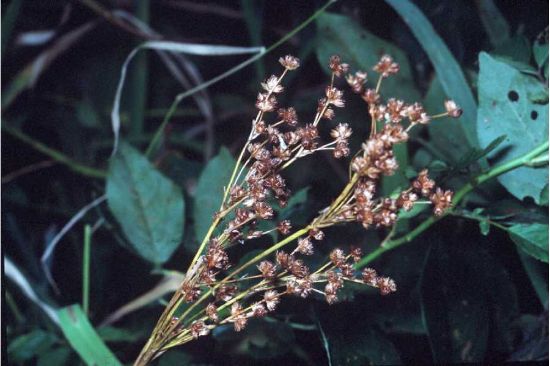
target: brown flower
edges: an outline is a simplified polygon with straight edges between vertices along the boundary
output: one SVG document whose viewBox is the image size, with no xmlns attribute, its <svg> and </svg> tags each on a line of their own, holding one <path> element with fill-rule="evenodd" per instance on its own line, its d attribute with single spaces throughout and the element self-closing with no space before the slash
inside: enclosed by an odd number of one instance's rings
<svg viewBox="0 0 550 366">
<path fill-rule="evenodd" d="M 337 55 L 334 55 L 330 57 L 329 62 L 329 67 L 335 76 L 339 77 L 343 74 L 347 72 L 349 68 L 349 65 L 341 62 L 341 58 Z"/>
<path fill-rule="evenodd" d="M 435 185 L 435 182 L 429 178 L 427 169 L 424 169 L 419 173 L 417 178 L 412 184 L 412 186 L 416 191 L 421 193 L 424 197 L 428 197 L 431 193 Z"/>
<path fill-rule="evenodd" d="M 298 119 L 296 111 L 293 107 L 289 107 L 291 108 L 282 108 L 277 111 L 279 118 L 285 122 L 287 124 L 291 126 L 296 126 L 298 123 Z"/>
<path fill-rule="evenodd" d="M 386 78 L 392 74 L 396 74 L 399 70 L 399 65 L 393 61 L 392 57 L 388 55 L 383 55 L 380 60 L 377 64 L 378 65 L 374 66 L 373 70 L 381 74 L 383 78 Z"/>
<path fill-rule="evenodd" d="M 258 266 L 259 271 L 261 272 L 263 277 L 267 280 L 271 280 L 275 278 L 276 273 L 276 269 L 274 264 L 270 261 L 264 260 Z"/>
<path fill-rule="evenodd" d="M 362 71 L 358 71 L 354 74 L 356 75 L 351 75 L 351 74 L 346 76 L 346 80 L 350 86 L 353 91 L 354 92 L 358 94 L 362 93 L 364 86 L 364 85 L 367 80 L 367 73 Z"/>
<path fill-rule="evenodd" d="M 279 299 L 279 295 L 276 291 L 272 290 L 271 290 L 264 292 L 264 300 L 266 304 L 267 309 L 270 311 L 276 310 L 275 309 L 280 300 Z"/>
<path fill-rule="evenodd" d="M 455 118 L 459 118 L 462 114 L 463 112 L 461 108 L 452 100 L 446 100 L 444 104 L 448 115 L 451 117 Z"/>
<path fill-rule="evenodd" d="M 288 220 L 284 220 L 278 223 L 277 230 L 283 235 L 287 235 L 289 234 L 291 229 L 292 229 L 291 222 Z"/>
<path fill-rule="evenodd" d="M 453 192 L 449 190 L 445 191 L 438 187 L 434 193 L 429 197 L 431 202 L 433 203 L 434 207 L 433 211 L 436 216 L 441 216 L 452 204 Z"/>
<path fill-rule="evenodd" d="M 309 237 L 305 237 L 298 240 L 298 244 L 297 249 L 301 254 L 308 255 L 312 255 L 313 253 L 313 244 L 310 238 Z"/>
<path fill-rule="evenodd" d="M 266 93 L 259 93 L 257 99 L 256 104 L 256 108 L 263 112 L 270 112 L 274 110 L 277 104 L 277 100 L 274 96 L 270 96 Z"/>
<path fill-rule="evenodd" d="M 293 70 L 297 69 L 300 65 L 300 63 L 299 59 L 291 55 L 288 55 L 283 58 L 282 56 L 279 60 L 279 62 L 282 66 L 288 70 Z"/>
<path fill-rule="evenodd" d="M 209 303 L 206 308 L 205 310 L 207 315 L 212 321 L 217 322 L 219 318 L 218 316 L 217 309 L 216 305 L 213 303 Z"/>
<path fill-rule="evenodd" d="M 209 329 L 202 320 L 197 320 L 192 323 L 190 327 L 192 337 L 196 339 L 200 336 L 204 336 L 208 334 L 209 333 Z"/>
<path fill-rule="evenodd" d="M 263 82 L 261 84 L 262 88 L 268 92 L 271 93 L 279 93 L 283 91 L 285 89 L 279 84 L 279 80 L 277 76 L 273 75 L 267 79 Z"/>
<path fill-rule="evenodd" d="M 377 280 L 378 278 L 377 273 L 374 269 L 370 268 L 364 268 L 362 272 L 362 279 L 364 283 L 373 286 L 377 286 Z"/>
<path fill-rule="evenodd" d="M 396 285 L 394 281 L 390 278 L 386 277 L 379 277 L 377 280 L 377 286 L 379 287 L 381 295 L 387 295 L 391 293 L 396 291 Z"/>
</svg>

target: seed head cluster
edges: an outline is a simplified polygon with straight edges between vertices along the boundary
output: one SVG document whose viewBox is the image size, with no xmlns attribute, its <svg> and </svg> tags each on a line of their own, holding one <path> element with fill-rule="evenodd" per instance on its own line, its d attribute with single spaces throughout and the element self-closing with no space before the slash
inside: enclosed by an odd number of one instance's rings
<svg viewBox="0 0 550 366">
<path fill-rule="evenodd" d="M 325 87 L 313 119 L 301 124 L 295 107 L 279 105 L 278 95 L 285 90 L 282 81 L 287 73 L 299 68 L 301 61 L 290 55 L 278 59 L 284 70 L 278 75 L 272 75 L 263 82 L 255 104 L 258 113 L 252 122 L 251 131 L 224 194 L 224 199 L 205 242 L 204 250 L 199 252 L 178 292 L 167 309 L 175 309 L 181 302 L 198 311 L 186 313 L 175 321 L 158 321 L 167 331 L 158 332 L 153 344 L 180 344 L 207 334 L 220 324 L 232 324 L 236 332 L 243 330 L 251 317 L 262 317 L 276 309 L 283 296 L 307 297 L 321 294 L 330 305 L 337 302 L 339 292 L 349 281 L 377 288 L 383 296 L 398 289 L 391 278 L 380 276 L 373 268 L 357 269 L 357 263 L 364 257 L 360 247 L 351 247 L 349 251 L 338 248 L 331 251 L 324 263 L 312 268 L 309 258 L 321 246 L 326 247 L 325 230 L 331 226 L 355 222 L 359 223 L 366 229 L 376 228 L 387 229 L 395 226 L 401 211 L 409 211 L 417 204 L 432 204 L 434 215 L 442 215 L 452 204 L 453 193 L 439 188 L 424 169 L 403 191 L 391 196 L 383 196 L 379 189 L 381 178 L 395 174 L 400 167 L 394 152 L 395 145 L 407 142 L 411 128 L 429 123 L 443 115 L 458 118 L 462 112 L 452 100 L 445 101 L 445 112 L 431 117 L 417 101 L 410 104 L 396 98 L 382 99 L 379 90 L 383 80 L 399 72 L 399 65 L 387 54 L 372 68 L 378 75 L 377 87 L 369 89 L 367 72 L 358 70 L 350 74 L 350 66 L 337 55 L 330 57 L 328 65 L 332 75 L 330 84 Z M 344 91 L 336 87 L 337 78 L 345 79 L 353 94 L 358 94 L 365 103 L 371 121 L 371 133 L 349 160 L 350 179 L 338 197 L 304 228 L 293 232 L 293 224 L 288 220 L 277 221 L 277 206 L 285 207 L 292 195 L 282 174 L 283 170 L 299 159 L 318 152 L 329 151 L 338 159 L 351 156 L 349 140 L 353 131 L 348 123 L 334 121 L 337 109 L 345 107 Z M 265 236 L 271 232 L 286 237 L 244 265 L 233 270 L 229 249 L 234 245 Z M 330 140 L 325 143 L 319 127 L 320 123 L 329 124 Z M 260 229 L 260 221 L 270 222 L 271 229 Z M 248 268 L 256 268 L 252 273 L 242 274 Z M 292 251 L 282 246 L 294 244 Z"/>
</svg>

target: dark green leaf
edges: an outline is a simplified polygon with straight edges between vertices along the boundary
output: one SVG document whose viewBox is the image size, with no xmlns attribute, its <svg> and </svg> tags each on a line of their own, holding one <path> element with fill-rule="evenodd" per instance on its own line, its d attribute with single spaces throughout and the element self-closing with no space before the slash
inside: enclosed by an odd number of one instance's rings
<svg viewBox="0 0 550 366">
<path fill-rule="evenodd" d="M 22 335 L 11 341 L 7 349 L 9 357 L 13 361 L 21 362 L 29 360 L 35 356 L 45 352 L 57 341 L 57 337 L 53 334 L 40 329 L 35 329 L 29 333 Z"/>
<path fill-rule="evenodd" d="M 113 213 L 136 252 L 143 258 L 154 263 L 165 263 L 177 248 L 182 238 L 184 222 L 184 201 L 180 188 L 154 168 L 154 167 L 142 154 L 124 142 L 115 156 L 111 159 L 106 189 L 109 208 Z"/>
<path fill-rule="evenodd" d="M 146 335 L 141 332 L 131 331 L 126 329 L 109 326 L 104 326 L 97 329 L 98 334 L 104 342 L 134 342 Z"/>
<path fill-rule="evenodd" d="M 219 210 L 223 196 L 223 191 L 229 180 L 232 172 L 235 165 L 235 161 L 227 149 L 222 148 L 217 156 L 210 160 L 204 169 L 199 179 L 195 195 L 194 206 L 194 225 L 197 240 L 200 242 L 207 232 L 214 218 L 215 213 Z"/>
<path fill-rule="evenodd" d="M 548 40 L 546 37 L 546 42 L 541 42 L 539 41 L 545 37 L 542 37 L 534 42 L 533 47 L 533 53 L 535 61 L 539 67 L 539 68 L 544 66 L 544 64 L 548 62 L 549 55 Z"/>
<path fill-rule="evenodd" d="M 463 110 L 463 115 L 459 120 L 460 131 L 462 136 L 471 148 L 477 146 L 475 126 L 476 117 L 475 113 L 477 109 L 474 98 L 460 66 L 455 59 L 441 38 L 435 31 L 429 21 L 416 6 L 408 0 L 386 0 L 398 13 L 409 27 L 419 42 L 430 59 L 434 67 L 440 82 L 447 98 L 453 99 Z"/>
<path fill-rule="evenodd" d="M 492 53 L 513 62 L 517 62 L 517 65 L 528 65 L 530 61 L 531 57 L 531 47 L 528 40 L 525 36 L 519 35 L 515 35 L 494 49 Z"/>
<path fill-rule="evenodd" d="M 534 259 L 530 256 L 526 254 L 523 250 L 517 248 L 518 254 L 523 266 L 540 301 L 542 306 L 547 309 L 548 305 L 549 292 L 548 285 L 548 277 L 545 273 L 548 267 L 543 263 Z"/>
<path fill-rule="evenodd" d="M 70 348 L 57 348 L 49 350 L 40 355 L 37 362 L 37 366 L 68 365 L 67 360 L 68 361 L 71 354 Z"/>
<path fill-rule="evenodd" d="M 485 53 L 481 53 L 479 58 L 480 62 L 479 90 L 478 135 L 480 145 L 484 146 L 503 134 L 507 134 L 507 140 L 501 146 L 504 150 L 499 150 L 499 161 L 505 161 L 530 151 L 544 142 L 548 134 L 548 106 L 534 103 L 529 97 L 545 91 L 543 85 L 536 79 L 521 73 L 505 63 L 497 60 Z M 548 182 L 548 168 L 539 168 L 521 167 L 498 177 L 499 181 L 505 186 L 507 190 L 519 199 L 529 196 L 539 203 L 542 189 Z"/>
<path fill-rule="evenodd" d="M 115 356 L 105 345 L 94 329 L 85 315 L 79 305 L 72 305 L 58 311 L 59 320 L 62 331 L 72 347 L 80 356 L 87 365 L 103 365 L 122 366 Z"/>
<path fill-rule="evenodd" d="M 481 0 L 474 3 L 478 6 L 479 15 L 486 32 L 493 46 L 497 46 L 505 42 L 510 37 L 510 28 L 504 16 L 500 12 L 493 0 Z"/>
<path fill-rule="evenodd" d="M 548 224 L 532 223 L 534 224 L 517 224 L 509 227 L 509 234 L 513 241 L 526 253 L 537 259 L 548 263 L 548 242 L 549 238 L 548 233 L 549 228 Z"/>
</svg>

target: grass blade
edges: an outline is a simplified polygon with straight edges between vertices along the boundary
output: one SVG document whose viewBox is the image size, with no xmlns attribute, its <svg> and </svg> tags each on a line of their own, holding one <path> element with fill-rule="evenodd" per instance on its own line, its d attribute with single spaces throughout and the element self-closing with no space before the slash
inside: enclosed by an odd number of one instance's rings
<svg viewBox="0 0 550 366">
<path fill-rule="evenodd" d="M 9 278 L 14 281 L 24 294 L 28 298 L 40 307 L 46 314 L 54 323 L 59 324 L 58 316 L 55 309 L 40 299 L 39 299 L 37 295 L 28 281 L 25 277 L 17 267 L 9 258 L 5 257 L 4 260 L 4 274 Z"/>
<path fill-rule="evenodd" d="M 42 267 L 50 284 L 58 293 L 58 288 L 54 281 L 48 264 L 50 257 L 55 249 L 57 245 L 67 232 L 79 221 L 84 217 L 86 213 L 98 205 L 105 201 L 107 197 L 106 195 L 102 195 L 78 211 L 52 240 L 48 244 L 41 258 Z"/>
<path fill-rule="evenodd" d="M 16 20 L 21 8 L 22 2 L 21 0 L 12 0 L 6 9 L 5 14 L 2 18 L 1 33 L 1 54 L 4 54 L 7 44 L 10 38 L 12 32 L 15 25 Z"/>
<path fill-rule="evenodd" d="M 464 112 L 460 122 L 459 122 L 466 139 L 471 147 L 477 147 L 476 129 L 477 111 L 476 102 L 462 70 L 450 51 L 424 14 L 409 0 L 386 0 L 386 2 L 394 8 L 411 30 L 425 51 L 433 65 L 446 95 L 457 102 L 462 108 Z"/>
<path fill-rule="evenodd" d="M 58 313 L 61 328 L 65 336 L 72 347 L 80 356 L 87 365 L 98 365 L 123 366 L 112 352 L 107 347 L 98 335 L 79 305 L 73 305 L 57 311 Z"/>
<path fill-rule="evenodd" d="M 83 290 L 82 299 L 82 306 L 85 314 L 89 314 L 89 296 L 90 274 L 90 256 L 91 242 L 92 230 L 90 225 L 85 225 L 84 230 L 84 235 L 83 258 L 83 277 L 82 292 Z"/>
</svg>

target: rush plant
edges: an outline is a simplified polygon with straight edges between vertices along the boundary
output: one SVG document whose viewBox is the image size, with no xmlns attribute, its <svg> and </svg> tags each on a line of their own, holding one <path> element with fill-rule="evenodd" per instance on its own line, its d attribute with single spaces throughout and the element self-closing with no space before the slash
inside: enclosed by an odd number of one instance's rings
<svg viewBox="0 0 550 366">
<path fill-rule="evenodd" d="M 453 193 L 436 186 L 426 170 L 421 171 L 406 190 L 387 196 L 381 194 L 380 185 L 382 177 L 394 175 L 399 166 L 393 150 L 396 145 L 407 142 L 411 130 L 441 117 L 460 117 L 461 109 L 451 100 L 445 101 L 443 112 L 431 115 L 418 103 L 409 103 L 393 98 L 382 100 L 380 93 L 384 80 L 399 72 L 399 65 L 387 54 L 372 68 L 378 74 L 376 87 L 369 90 L 365 86 L 368 76 L 364 71 L 349 72 L 350 67 L 335 55 L 329 61 L 331 76 L 323 97 L 319 100 L 314 119 L 301 125 L 294 107 L 280 107 L 276 96 L 284 91 L 283 81 L 286 75 L 300 67 L 300 61 L 291 55 L 280 58 L 282 73 L 268 77 L 263 84 L 255 104 L 258 111 L 252 122 L 250 132 L 225 187 L 219 209 L 190 264 L 181 285 L 166 307 L 134 365 L 146 365 L 169 349 L 209 334 L 216 326 L 231 323 L 236 331 L 244 330 L 250 317 L 262 317 L 275 310 L 284 296 L 323 296 L 329 304 L 337 303 L 339 292 L 347 283 L 354 282 L 378 288 L 383 296 L 397 291 L 397 285 L 392 279 L 381 275 L 373 268 L 358 269 L 357 263 L 364 258 L 360 248 L 335 247 L 323 263 L 313 266 L 308 259 L 325 238 L 325 230 L 336 225 L 359 223 L 366 229 L 385 228 L 389 234 L 402 212 L 411 210 L 415 205 L 432 205 L 434 216 L 442 216 L 451 205 Z M 298 160 L 322 151 L 331 151 L 335 159 L 349 159 L 349 179 L 339 194 L 304 227 L 294 228 L 289 220 L 274 222 L 274 205 L 285 206 L 292 195 L 282 175 Z M 365 101 L 371 123 L 370 134 L 355 153 L 351 153 L 349 144 L 352 128 L 346 123 L 338 123 L 330 132 L 331 141 L 322 141 L 318 127 L 336 118 L 336 110 L 345 107 L 344 92 L 336 87 L 344 77 L 352 92 Z M 284 237 L 241 265 L 233 266 L 239 260 L 232 255 L 231 247 L 276 232 Z M 270 223 L 267 230 L 261 221 Z"/>
</svg>

